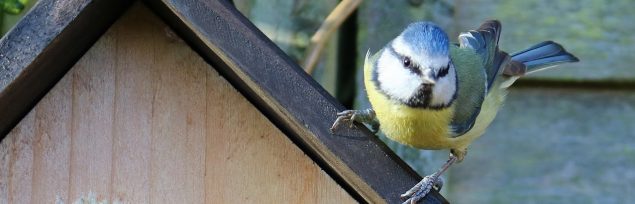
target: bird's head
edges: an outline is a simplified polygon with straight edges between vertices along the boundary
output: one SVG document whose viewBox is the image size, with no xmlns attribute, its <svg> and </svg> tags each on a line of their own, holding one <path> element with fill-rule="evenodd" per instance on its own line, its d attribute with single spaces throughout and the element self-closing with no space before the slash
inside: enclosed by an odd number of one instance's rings
<svg viewBox="0 0 635 204">
<path fill-rule="evenodd" d="M 383 49 L 374 65 L 373 74 L 373 80 L 380 92 L 392 99 L 412 107 L 438 109 L 449 107 L 456 97 L 457 87 L 457 80 L 456 73 L 449 54 L 449 42 L 447 34 L 440 28 L 432 23 L 424 22 L 411 23 L 398 37 L 393 40 Z"/>
</svg>

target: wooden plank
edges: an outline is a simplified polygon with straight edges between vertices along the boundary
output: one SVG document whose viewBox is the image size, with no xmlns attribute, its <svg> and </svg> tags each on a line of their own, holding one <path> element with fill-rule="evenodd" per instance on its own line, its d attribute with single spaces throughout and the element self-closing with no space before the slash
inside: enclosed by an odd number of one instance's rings
<svg viewBox="0 0 635 204">
<path fill-rule="evenodd" d="M 329 128 L 335 118 L 335 113 L 344 109 L 334 99 L 293 62 L 263 34 L 245 18 L 227 1 L 201 1 L 197 0 L 179 1 L 165 0 L 163 1 L 146 1 L 162 17 L 206 60 L 216 68 L 258 108 L 310 156 L 324 169 L 352 194 L 364 202 L 387 202 L 394 203 L 401 202 L 399 195 L 417 183 L 421 178 L 396 156 L 380 141 L 364 128 L 346 130 L 339 135 L 334 135 L 329 132 Z M 447 202 L 436 191 L 426 197 L 427 203 Z"/>
<path fill-rule="evenodd" d="M 11 155 L 10 150 L 13 144 L 13 137 L 8 137 L 0 143 L 0 204 L 5 204 L 9 203 L 9 176 L 10 168 L 9 164 Z"/>
<path fill-rule="evenodd" d="M 8 137 L 0 143 L 0 204 L 9 204 L 9 186 L 10 188 L 9 179 L 9 173 L 11 169 L 9 165 L 11 155 L 10 150 L 13 144 L 13 137 Z"/>
<path fill-rule="evenodd" d="M 355 203 L 354 199 L 323 171 L 209 65 L 179 39 L 166 34 L 166 26 L 146 8 L 137 4 L 96 43 L 86 54 L 0 145 L 0 196 L 7 195 L 8 203 L 30 198 L 33 203 L 50 203 L 56 201 L 71 203 L 92 192 L 98 201 L 134 203 L 227 203 L 247 201 L 269 203 L 304 202 L 327 203 Z M 32 151 L 32 168 L 28 168 L 28 157 Z M 10 169 L 19 169 L 21 173 L 16 177 Z M 33 175 L 30 182 L 26 182 L 29 175 Z M 24 162 L 14 158 L 27 158 Z"/>
<path fill-rule="evenodd" d="M 113 117 L 115 81 L 115 67 L 117 60 L 116 46 L 111 46 L 118 40 L 110 35 L 105 35 L 80 59 L 69 74 L 72 78 L 72 96 L 68 99 L 72 102 L 71 136 L 70 185 L 69 198 L 76 198 L 87 195 L 92 192 L 98 193 L 98 197 L 110 198 L 110 178 L 113 149 Z"/>
<path fill-rule="evenodd" d="M 31 203 L 32 186 L 31 185 L 34 172 L 30 171 L 33 167 L 33 145 L 32 147 L 34 137 L 31 137 L 34 133 L 35 112 L 31 112 L 25 117 L 21 126 L 17 127 L 15 131 L 12 132 L 13 136 L 12 137 L 13 141 L 9 141 L 6 143 L 12 143 L 10 148 L 9 159 L 8 169 L 5 170 L 8 174 L 7 178 L 9 189 L 8 187 L 7 203 Z"/>
<path fill-rule="evenodd" d="M 31 201 L 34 203 L 49 203 L 56 199 L 67 200 L 69 196 L 70 180 L 71 143 L 72 111 L 72 75 L 67 75 L 49 92 L 45 98 L 38 103 L 38 107 L 32 110 L 35 114 L 35 120 L 34 125 L 35 131 L 33 137 L 33 152 L 32 187 Z"/>
<path fill-rule="evenodd" d="M 206 93 L 206 70 L 208 66 L 186 46 L 182 43 L 163 43 L 154 45 L 155 56 L 172 56 L 170 57 L 158 57 L 154 59 L 155 66 L 154 71 L 154 87 L 152 121 L 151 149 L 167 151 L 152 151 L 150 163 L 152 171 L 150 175 L 151 185 L 150 194 L 153 195 L 150 203 L 164 202 L 169 203 L 203 203 L 205 199 L 205 145 Z M 148 29 L 147 33 L 164 33 L 165 25 L 158 22 L 157 16 L 150 16 L 153 18 L 146 20 L 154 24 L 152 28 Z M 215 124 L 221 122 L 222 118 L 212 118 Z M 144 8 L 144 15 L 151 15 L 148 10 Z M 223 111 L 230 111 L 233 109 L 225 107 Z M 165 37 L 161 39 L 165 42 Z"/>
<path fill-rule="evenodd" d="M 30 110 L 41 98 L 68 70 L 112 23 L 133 1 L 121 0 L 104 1 L 90 0 L 63 1 L 49 0 L 41 0 L 9 33 L 0 40 L 0 116 L 0 139 L 4 137 Z"/>
<path fill-rule="evenodd" d="M 134 7 L 117 22 L 106 35 L 115 35 L 117 39 L 122 39 L 116 41 L 117 53 L 117 61 L 115 79 L 116 83 L 115 94 L 115 129 L 113 133 L 113 159 L 112 194 L 115 198 L 133 203 L 151 203 L 150 183 L 152 144 L 152 124 L 155 83 L 154 79 L 156 75 L 153 67 L 156 65 L 146 53 L 152 53 L 157 48 L 156 43 L 148 43 L 165 41 L 160 35 L 149 32 L 163 33 L 151 28 L 160 27 L 156 22 L 148 20 L 148 15 L 139 15 L 139 7 Z"/>
</svg>

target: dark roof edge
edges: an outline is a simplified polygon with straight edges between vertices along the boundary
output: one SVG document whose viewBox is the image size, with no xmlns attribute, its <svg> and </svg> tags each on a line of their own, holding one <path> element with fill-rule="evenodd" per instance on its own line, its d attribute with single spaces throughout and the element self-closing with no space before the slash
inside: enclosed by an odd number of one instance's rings
<svg viewBox="0 0 635 204">
<path fill-rule="evenodd" d="M 229 1 L 223 0 L 204 1 L 200 0 L 149 0 L 144 1 L 179 34 L 182 38 L 235 87 L 323 169 L 360 202 L 376 203 L 380 202 L 401 203 L 399 195 L 409 189 L 422 178 L 400 159 L 382 142 L 365 128 L 344 129 L 340 136 L 329 133 L 330 126 L 335 119 L 335 113 L 344 109 L 341 105 L 235 8 Z M 444 198 L 435 191 L 426 196 L 426 203 L 448 203 Z"/>
<path fill-rule="evenodd" d="M 84 0 L 68 1 L 40 0 L 22 20 L 0 40 L 0 140 L 4 138 L 11 130 L 84 54 L 97 40 L 123 13 L 134 1 L 122 0 Z"/>
</svg>

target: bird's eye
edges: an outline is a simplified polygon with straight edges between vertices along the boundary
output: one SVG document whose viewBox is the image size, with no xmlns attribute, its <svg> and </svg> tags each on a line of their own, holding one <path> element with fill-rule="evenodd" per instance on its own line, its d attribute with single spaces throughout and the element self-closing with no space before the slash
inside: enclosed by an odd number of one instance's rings
<svg viewBox="0 0 635 204">
<path fill-rule="evenodd" d="M 421 71 L 417 65 L 413 63 L 409 57 L 404 57 L 402 62 L 405 69 L 409 70 L 413 73 L 419 75 L 421 75 Z"/>
<path fill-rule="evenodd" d="M 404 67 L 410 67 L 411 63 L 411 61 L 409 57 L 404 57 L 403 59 L 403 63 Z"/>
</svg>

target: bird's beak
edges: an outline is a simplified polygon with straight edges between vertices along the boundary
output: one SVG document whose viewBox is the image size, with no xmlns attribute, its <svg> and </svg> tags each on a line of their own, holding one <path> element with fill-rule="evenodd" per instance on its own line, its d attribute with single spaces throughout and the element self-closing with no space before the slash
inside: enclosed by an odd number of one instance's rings
<svg viewBox="0 0 635 204">
<path fill-rule="evenodd" d="M 423 77 L 422 79 L 422 83 L 424 84 L 433 85 L 435 84 L 435 81 L 427 77 Z"/>
<path fill-rule="evenodd" d="M 433 72 L 430 69 L 421 76 L 422 83 L 425 84 L 430 85 L 434 85 L 436 82 L 432 76 L 433 76 Z"/>
</svg>

